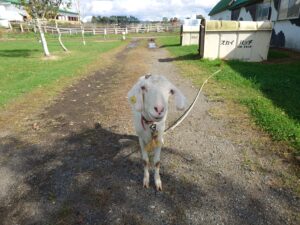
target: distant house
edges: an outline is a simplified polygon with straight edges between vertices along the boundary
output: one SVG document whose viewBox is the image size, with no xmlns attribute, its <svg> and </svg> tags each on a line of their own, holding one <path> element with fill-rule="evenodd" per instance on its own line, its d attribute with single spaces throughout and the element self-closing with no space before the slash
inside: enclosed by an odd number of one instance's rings
<svg viewBox="0 0 300 225">
<path fill-rule="evenodd" d="M 74 22 L 75 23 L 79 21 L 79 18 L 78 13 L 73 12 L 64 10 L 59 10 L 59 12 L 57 16 L 57 18 L 59 21 L 72 22 L 70 23 Z"/>
<path fill-rule="evenodd" d="M 21 0 L 0 0 L 0 20 L 15 21 L 23 21 L 30 20 L 30 17 L 20 4 Z M 73 12 L 65 10 L 59 10 L 57 17 L 58 20 L 64 22 L 78 22 L 79 18 L 78 13 Z"/>
<path fill-rule="evenodd" d="M 300 0 L 232 0 L 222 0 L 209 12 L 210 19 L 215 20 L 235 20 L 256 21 L 260 21 L 269 20 L 273 22 L 273 28 L 271 40 L 271 46 L 287 48 L 296 50 L 300 52 Z"/>
<path fill-rule="evenodd" d="M 20 7 L 20 1 L 18 0 L 1 0 L 0 3 L 0 18 L 1 20 L 16 21 L 23 21 L 28 18 L 27 12 Z"/>
</svg>

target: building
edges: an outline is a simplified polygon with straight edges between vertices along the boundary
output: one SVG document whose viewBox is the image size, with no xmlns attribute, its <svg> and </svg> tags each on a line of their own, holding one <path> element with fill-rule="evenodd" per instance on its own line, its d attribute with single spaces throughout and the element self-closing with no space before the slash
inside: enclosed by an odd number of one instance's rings
<svg viewBox="0 0 300 225">
<path fill-rule="evenodd" d="M 78 13 L 73 12 L 64 10 L 59 10 L 59 12 L 57 16 L 57 20 L 63 22 L 68 22 L 75 23 L 79 22 L 79 18 Z"/>
<path fill-rule="evenodd" d="M 21 8 L 20 1 L 18 0 L 0 0 L 0 20 L 17 21 L 24 21 L 28 16 L 26 11 L 22 9 Z"/>
<path fill-rule="evenodd" d="M 27 13 L 22 7 L 20 3 L 22 1 L 18 0 L 0 0 L 0 20 L 13 21 L 23 21 L 30 20 L 30 16 Z M 75 23 L 79 21 L 79 18 L 78 13 L 73 12 L 65 10 L 59 10 L 59 12 L 57 16 L 57 19 L 62 22 L 75 22 Z"/>
<path fill-rule="evenodd" d="M 273 24 L 273 28 L 271 40 L 271 46 L 287 48 L 296 50 L 300 52 L 300 0 L 232 0 L 222 0 L 209 12 L 210 19 L 215 20 L 236 20 L 255 21 L 259 21 L 270 20 Z"/>
</svg>

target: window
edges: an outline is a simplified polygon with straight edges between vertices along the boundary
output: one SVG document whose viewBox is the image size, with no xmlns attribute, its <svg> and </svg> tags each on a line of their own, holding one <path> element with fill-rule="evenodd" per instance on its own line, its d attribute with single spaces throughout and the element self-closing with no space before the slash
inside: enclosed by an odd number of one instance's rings
<svg viewBox="0 0 300 225">
<path fill-rule="evenodd" d="M 256 22 L 257 21 L 262 21 L 269 20 L 270 4 L 271 3 L 260 3 L 262 4 L 257 4 Z"/>
<path fill-rule="evenodd" d="M 300 9 L 300 0 L 281 0 L 280 5 L 278 17 L 278 20 L 293 19 L 297 18 L 299 17 Z"/>
</svg>

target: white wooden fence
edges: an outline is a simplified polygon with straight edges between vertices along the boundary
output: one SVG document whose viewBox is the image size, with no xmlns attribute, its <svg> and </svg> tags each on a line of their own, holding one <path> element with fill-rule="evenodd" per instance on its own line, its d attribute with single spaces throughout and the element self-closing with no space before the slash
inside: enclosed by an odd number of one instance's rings
<svg viewBox="0 0 300 225">
<path fill-rule="evenodd" d="M 165 24 L 139 24 L 135 25 L 131 25 L 124 27 L 111 26 L 103 27 L 98 27 L 89 25 L 84 27 L 84 32 L 87 34 L 97 35 L 120 34 L 124 33 L 126 34 L 133 33 L 137 33 L 160 32 L 168 32 L 179 31 L 180 27 L 179 25 Z M 27 32 L 32 31 L 36 32 L 36 29 L 33 23 L 12 22 L 12 28 L 21 32 Z M 80 34 L 81 30 L 79 26 L 70 25 L 70 28 L 65 25 L 59 25 L 60 32 L 63 34 L 73 35 L 74 34 Z M 49 24 L 43 24 L 42 27 L 45 33 L 50 33 L 55 34 L 57 33 L 56 26 Z"/>
</svg>

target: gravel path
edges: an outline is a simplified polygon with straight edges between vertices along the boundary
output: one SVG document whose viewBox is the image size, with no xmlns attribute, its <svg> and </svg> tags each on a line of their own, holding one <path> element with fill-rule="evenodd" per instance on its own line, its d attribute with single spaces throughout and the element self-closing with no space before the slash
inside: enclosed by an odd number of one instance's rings
<svg viewBox="0 0 300 225">
<path fill-rule="evenodd" d="M 156 192 L 152 175 L 149 189 L 142 188 L 143 168 L 139 153 L 135 151 L 136 145 L 120 146 L 118 140 L 122 138 L 137 140 L 133 130 L 130 109 L 125 98 L 127 92 L 139 76 L 148 72 L 164 75 L 181 89 L 191 103 L 197 91 L 188 79 L 183 79 L 179 71 L 169 58 L 168 52 L 164 48 L 148 49 L 145 41 L 133 40 L 130 44 L 116 55 L 111 64 L 65 89 L 55 101 L 22 120 L 22 129 L 11 128 L 10 131 L 0 129 L 0 224 L 10 225 L 17 224 L 194 224 L 267 225 L 300 224 L 300 199 L 290 191 L 276 184 L 276 173 L 288 167 L 275 156 L 257 154 L 253 141 L 263 135 L 252 129 L 237 129 L 232 120 L 219 119 L 211 113 L 213 109 L 225 107 L 225 103 L 209 101 L 203 94 L 188 118 L 177 128 L 165 136 L 166 143 L 162 151 L 162 163 L 161 176 L 163 184 L 163 192 Z M 179 115 L 171 101 L 168 121 L 174 121 Z"/>
</svg>

